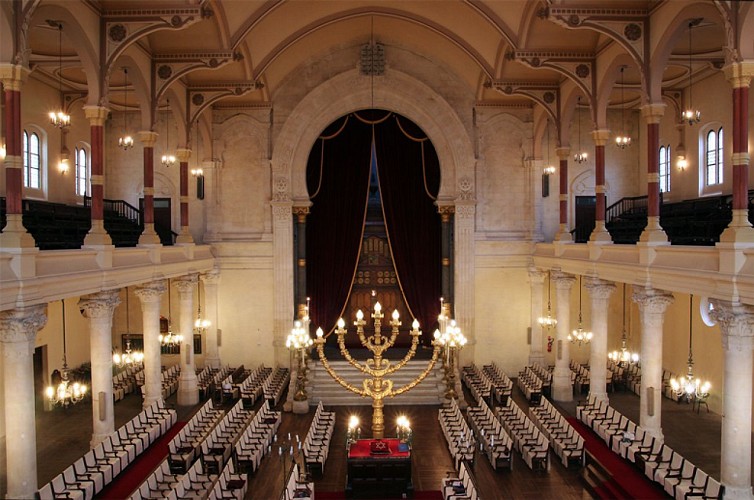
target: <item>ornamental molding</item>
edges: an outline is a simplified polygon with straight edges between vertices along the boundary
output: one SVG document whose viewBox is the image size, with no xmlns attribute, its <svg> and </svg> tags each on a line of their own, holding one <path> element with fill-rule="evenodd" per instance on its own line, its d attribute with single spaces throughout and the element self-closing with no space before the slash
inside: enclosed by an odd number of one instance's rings
<svg viewBox="0 0 754 500">
<path fill-rule="evenodd" d="M 154 32 L 161 30 L 180 30 L 211 16 L 213 11 L 201 5 L 171 8 L 139 9 L 116 9 L 103 11 L 100 17 L 102 25 L 101 31 L 104 35 L 104 52 L 102 57 L 105 79 L 105 83 L 109 80 L 109 76 L 118 57 L 132 44 L 138 40 Z"/>
<path fill-rule="evenodd" d="M 512 60 L 516 60 L 533 69 L 548 69 L 556 71 L 570 79 L 587 95 L 590 100 L 594 99 L 596 87 L 595 60 L 595 54 L 586 52 L 572 52 L 539 50 L 515 50 L 508 53 L 506 57 Z"/>
<path fill-rule="evenodd" d="M 218 285 L 220 278 L 220 273 L 218 269 L 212 269 L 214 270 L 204 273 L 199 276 L 200 280 L 204 283 L 205 287 L 208 286 Z"/>
<path fill-rule="evenodd" d="M 533 82 L 502 80 L 493 80 L 487 82 L 486 86 L 506 95 L 522 95 L 534 101 L 542 106 L 559 128 L 560 100 L 560 85 L 556 82 Z"/>
<path fill-rule="evenodd" d="M 46 325 L 48 319 L 46 314 L 47 304 L 41 304 L 32 306 L 2 311 L 0 311 L 0 342 L 4 343 L 33 342 L 38 331 Z M 3 349 L 7 353 L 10 349 Z"/>
<path fill-rule="evenodd" d="M 751 351 L 754 346 L 754 306 L 738 303 L 734 303 L 717 299 L 711 298 L 710 301 L 712 308 L 710 315 L 720 326 L 722 346 L 725 350 L 736 351 Z"/>
<path fill-rule="evenodd" d="M 272 202 L 290 202 L 289 183 L 288 178 L 283 176 L 275 176 L 273 180 L 273 189 Z"/>
<path fill-rule="evenodd" d="M 616 287 L 614 283 L 594 277 L 587 276 L 585 280 L 586 281 L 585 288 L 588 290 L 591 297 L 604 300 L 609 299 L 612 294 L 616 289 Z"/>
<path fill-rule="evenodd" d="M 224 82 L 214 82 L 188 87 L 186 91 L 187 99 L 187 109 L 188 125 L 193 124 L 205 109 L 211 106 L 216 102 L 226 97 L 235 97 L 242 96 L 250 92 L 263 88 L 264 84 L 259 81 L 254 82 L 244 81 L 228 81 Z M 187 135 L 190 135 L 190 125 L 187 129 Z"/>
<path fill-rule="evenodd" d="M 576 276 L 560 271 L 551 271 L 551 279 L 555 284 L 556 290 L 570 290 L 573 285 L 576 281 Z"/>
<path fill-rule="evenodd" d="M 165 54 L 159 54 L 154 56 L 152 60 L 152 71 L 156 85 L 153 98 L 153 116 L 155 116 L 157 103 L 173 82 L 191 72 L 200 69 L 219 69 L 228 64 L 244 59 L 240 53 L 231 51 L 208 51 L 204 52 Z"/>
<path fill-rule="evenodd" d="M 600 8 L 550 6 L 547 10 L 546 17 L 551 21 L 568 29 L 591 29 L 607 36 L 622 46 L 642 70 L 642 81 L 644 81 L 645 62 L 649 51 L 647 32 L 649 13 L 647 9 L 631 9 L 598 7 Z"/>
</svg>

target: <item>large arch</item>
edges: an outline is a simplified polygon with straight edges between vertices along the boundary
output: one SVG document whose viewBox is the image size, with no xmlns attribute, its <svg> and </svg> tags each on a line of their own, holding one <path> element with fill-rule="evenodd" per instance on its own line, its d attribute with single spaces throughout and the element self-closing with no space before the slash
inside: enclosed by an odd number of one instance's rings
<svg viewBox="0 0 754 500">
<path fill-rule="evenodd" d="M 322 83 L 301 99 L 282 125 L 280 133 L 273 139 L 272 170 L 273 240 L 273 272 L 275 280 L 273 323 L 276 358 L 284 363 L 288 356 L 283 343 L 294 315 L 293 296 L 293 242 L 291 212 L 293 206 L 308 206 L 310 202 L 306 186 L 306 168 L 311 149 L 321 131 L 331 122 L 348 113 L 366 108 L 379 108 L 397 112 L 410 119 L 422 128 L 434 145 L 440 162 L 441 182 L 437 205 L 456 205 L 456 276 L 464 276 L 463 281 L 455 277 L 456 318 L 473 340 L 474 288 L 474 266 L 473 223 L 476 161 L 470 131 L 466 129 L 456 112 L 446 100 L 423 82 L 397 70 L 390 70 L 383 76 L 372 79 L 362 76 L 355 69 L 340 74 Z M 459 215 L 458 204 L 464 205 Z M 467 354 L 473 356 L 471 345 Z"/>
</svg>

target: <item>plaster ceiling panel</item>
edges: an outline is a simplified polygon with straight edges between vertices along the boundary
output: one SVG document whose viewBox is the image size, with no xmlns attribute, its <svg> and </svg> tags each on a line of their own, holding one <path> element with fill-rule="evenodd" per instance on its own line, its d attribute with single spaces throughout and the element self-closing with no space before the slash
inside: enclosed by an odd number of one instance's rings
<svg viewBox="0 0 754 500">
<path fill-rule="evenodd" d="M 220 81 L 248 81 L 250 80 L 246 74 L 243 65 L 239 63 L 232 63 L 219 69 L 200 69 L 192 71 L 182 78 L 190 86 L 196 86 L 205 83 L 212 83 Z"/>
<path fill-rule="evenodd" d="M 527 40 L 521 42 L 522 44 L 521 49 L 532 50 L 546 50 L 555 48 L 559 51 L 594 52 L 598 46 L 600 35 L 598 32 L 586 29 L 567 29 L 560 26 L 551 21 L 535 17 L 532 22 Z"/>
<path fill-rule="evenodd" d="M 223 41 L 214 18 L 204 19 L 181 30 L 160 30 L 148 35 L 148 44 L 155 52 L 163 54 L 168 53 L 226 50 L 229 49 Z"/>
</svg>

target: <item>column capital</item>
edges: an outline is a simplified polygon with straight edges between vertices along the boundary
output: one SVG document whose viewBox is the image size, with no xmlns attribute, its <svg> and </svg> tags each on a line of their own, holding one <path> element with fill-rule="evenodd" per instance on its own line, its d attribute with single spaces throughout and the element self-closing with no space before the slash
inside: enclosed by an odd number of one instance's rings
<svg viewBox="0 0 754 500">
<path fill-rule="evenodd" d="M 556 154 L 560 160 L 566 160 L 569 158 L 571 149 L 570 146 L 564 146 L 562 147 L 557 147 L 555 150 Z"/>
<path fill-rule="evenodd" d="M 220 279 L 220 273 L 218 269 L 213 269 L 213 270 L 200 274 L 199 279 L 206 285 L 204 286 L 211 285 L 217 285 Z"/>
<path fill-rule="evenodd" d="M 576 281 L 576 276 L 560 271 L 551 271 L 551 279 L 555 284 L 556 289 L 563 290 L 570 290 L 570 289 Z"/>
<path fill-rule="evenodd" d="M 95 126 L 103 126 L 105 121 L 107 118 L 109 111 L 108 107 L 88 105 L 83 107 L 86 118 L 90 121 L 90 125 Z"/>
<path fill-rule="evenodd" d="M 292 212 L 294 216 L 296 216 L 298 222 L 301 223 L 305 222 L 307 216 L 310 212 L 309 206 L 294 205 L 292 208 Z"/>
<path fill-rule="evenodd" d="M 747 61 L 737 62 L 729 64 L 723 67 L 723 71 L 727 80 L 730 82 L 733 88 L 749 87 L 751 81 L 754 76 L 754 61 L 750 60 Z"/>
<path fill-rule="evenodd" d="M 139 298 L 142 303 L 155 302 L 159 302 L 162 296 L 165 292 L 167 288 L 166 281 L 164 280 L 160 280 L 156 281 L 150 282 L 136 288 L 134 292 L 137 297 Z"/>
<path fill-rule="evenodd" d="M 185 275 L 172 281 L 173 283 L 181 294 L 183 297 L 183 294 L 192 293 L 198 282 L 198 273 L 190 273 L 192 274 Z"/>
<path fill-rule="evenodd" d="M 641 106 L 641 115 L 648 123 L 652 124 L 656 124 L 660 123 L 661 119 L 665 113 L 666 103 L 652 103 Z"/>
<path fill-rule="evenodd" d="M 31 70 L 21 65 L 5 63 L 0 63 L 0 81 L 4 85 L 5 90 L 20 91 L 27 78 Z"/>
<path fill-rule="evenodd" d="M 668 306 L 674 302 L 674 298 L 673 295 L 665 291 L 652 288 L 637 288 L 633 293 L 632 300 L 639 305 L 639 308 L 649 313 L 663 314 L 666 310 Z"/>
<path fill-rule="evenodd" d="M 589 291 L 591 297 L 599 299 L 609 299 L 616 288 L 615 284 L 611 282 L 594 277 L 587 276 L 585 288 Z"/>
<path fill-rule="evenodd" d="M 605 129 L 594 129 L 591 133 L 593 139 L 596 146 L 602 146 L 606 145 L 606 144 L 609 139 L 611 130 Z"/>
<path fill-rule="evenodd" d="M 0 342 L 5 343 L 30 342 L 34 340 L 37 332 L 47 324 L 46 304 L 41 304 L 32 306 L 18 308 L 4 311 L 0 311 Z"/>
<path fill-rule="evenodd" d="M 182 148 L 178 148 L 180 149 L 176 149 L 176 157 L 178 161 L 182 163 L 184 162 L 188 162 L 191 156 L 192 150 L 190 149 Z"/>
<path fill-rule="evenodd" d="M 537 283 L 541 284 L 544 283 L 545 278 L 547 274 L 547 272 L 535 267 L 529 267 L 528 272 L 529 278 L 531 283 Z"/>
<path fill-rule="evenodd" d="M 84 316 L 90 319 L 99 318 L 111 318 L 114 310 L 120 303 L 119 290 L 108 290 L 88 295 L 81 297 L 78 303 L 79 308 L 84 310 Z"/>
<path fill-rule="evenodd" d="M 709 315 L 720 324 L 722 345 L 725 350 L 733 350 L 737 351 L 754 349 L 754 306 L 715 299 L 710 299 L 713 308 Z"/>
<path fill-rule="evenodd" d="M 153 131 L 139 131 L 138 134 L 139 141 L 143 144 L 144 147 L 153 147 L 156 143 L 159 134 Z"/>
</svg>

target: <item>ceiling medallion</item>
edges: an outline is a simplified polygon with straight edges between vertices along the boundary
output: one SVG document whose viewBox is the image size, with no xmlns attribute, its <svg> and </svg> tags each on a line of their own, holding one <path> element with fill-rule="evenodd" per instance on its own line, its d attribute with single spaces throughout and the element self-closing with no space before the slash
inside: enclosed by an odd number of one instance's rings
<svg viewBox="0 0 754 500">
<path fill-rule="evenodd" d="M 590 75 L 590 70 L 588 66 L 585 64 L 579 64 L 576 68 L 576 75 L 580 77 L 581 78 L 585 78 Z"/>
<path fill-rule="evenodd" d="M 111 40 L 115 42 L 120 42 L 124 40 L 126 36 L 126 27 L 122 24 L 116 24 L 111 26 L 108 31 L 108 35 Z"/>
<path fill-rule="evenodd" d="M 172 68 L 168 65 L 161 65 L 158 69 L 157 73 L 160 78 L 164 80 L 170 78 L 172 74 Z"/>
<path fill-rule="evenodd" d="M 543 94 L 543 98 L 544 102 L 550 104 L 554 102 L 555 98 L 555 94 L 552 92 L 548 91 Z"/>
<path fill-rule="evenodd" d="M 569 16 L 568 20 L 568 24 L 571 26 L 579 26 L 581 22 L 581 21 L 578 15 L 574 14 L 573 14 Z"/>
<path fill-rule="evenodd" d="M 626 38 L 630 41 L 636 41 L 641 38 L 642 34 L 642 28 L 638 24 L 630 23 L 625 26 L 624 30 L 624 34 Z"/>
<path fill-rule="evenodd" d="M 204 101 L 204 97 L 203 94 L 194 94 L 192 97 L 192 103 L 197 106 L 201 105 Z"/>
</svg>

